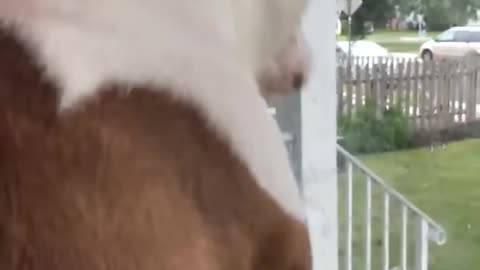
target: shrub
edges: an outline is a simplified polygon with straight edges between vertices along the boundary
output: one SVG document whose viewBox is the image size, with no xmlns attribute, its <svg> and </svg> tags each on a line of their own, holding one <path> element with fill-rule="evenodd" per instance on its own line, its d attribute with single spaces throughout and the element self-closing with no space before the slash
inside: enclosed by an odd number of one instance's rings
<svg viewBox="0 0 480 270">
<path fill-rule="evenodd" d="M 409 148 L 412 134 L 409 127 L 408 119 L 399 108 L 391 108 L 382 112 L 380 115 L 377 115 L 376 106 L 372 101 L 367 101 L 365 106 L 360 109 L 353 118 L 341 117 L 339 120 L 339 132 L 343 139 L 341 143 L 346 149 L 355 154 L 381 152 L 399 150 Z"/>
</svg>

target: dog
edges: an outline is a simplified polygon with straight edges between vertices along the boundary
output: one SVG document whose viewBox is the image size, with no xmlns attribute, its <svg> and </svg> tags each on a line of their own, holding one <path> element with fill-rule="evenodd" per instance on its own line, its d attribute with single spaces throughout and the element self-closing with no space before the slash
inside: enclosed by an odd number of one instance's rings
<svg viewBox="0 0 480 270">
<path fill-rule="evenodd" d="M 300 21 L 305 4 L 301 1 L 276 0 L 198 1 L 150 0 L 0 0 L 0 188 L 0 270 L 99 270 L 103 269 L 174 270 L 186 269 L 209 270 L 243 270 L 252 269 L 311 270 L 310 248 L 303 206 L 277 125 L 267 111 L 269 97 L 299 89 L 305 78 L 305 55 L 299 44 Z"/>
</svg>

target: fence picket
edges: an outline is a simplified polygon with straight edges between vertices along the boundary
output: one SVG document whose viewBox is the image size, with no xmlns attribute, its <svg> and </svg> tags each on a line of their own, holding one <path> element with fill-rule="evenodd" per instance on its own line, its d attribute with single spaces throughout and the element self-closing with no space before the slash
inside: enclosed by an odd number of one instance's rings
<svg viewBox="0 0 480 270">
<path fill-rule="evenodd" d="M 366 99 L 370 99 L 376 107 L 376 111 L 380 114 L 383 110 L 392 106 L 399 106 L 411 121 L 412 129 L 442 129 L 451 127 L 458 121 L 472 121 L 476 119 L 476 106 L 478 95 L 480 72 L 480 64 L 465 60 L 457 61 L 437 61 L 421 62 L 417 59 L 401 60 L 389 58 L 373 58 L 367 57 L 354 60 L 354 65 L 350 71 L 340 65 L 337 72 L 338 116 L 355 117 L 356 113 L 363 106 Z"/>
<path fill-rule="evenodd" d="M 389 100 L 388 105 L 390 108 L 394 106 L 395 102 L 395 98 L 394 97 L 395 93 L 394 88 L 395 90 L 396 78 L 396 72 L 395 68 L 397 63 L 392 61 L 389 66 L 389 74 L 390 74 L 389 78 L 390 78 L 388 90 L 388 98 Z"/>
<path fill-rule="evenodd" d="M 414 128 L 418 128 L 418 120 L 419 108 L 418 110 L 419 102 L 419 80 L 420 76 L 419 74 L 420 70 L 420 66 L 418 61 L 415 61 L 414 70 L 414 75 L 413 79 L 414 83 L 413 104 L 413 118 Z"/>
<path fill-rule="evenodd" d="M 466 85 L 465 79 L 466 75 L 466 63 L 464 62 L 460 62 L 460 73 L 459 80 L 460 80 L 458 92 L 458 122 L 461 123 L 463 122 L 464 108 L 464 92 Z"/>
<path fill-rule="evenodd" d="M 412 76 L 411 72 L 412 64 L 412 60 L 408 60 L 406 63 L 406 73 L 405 80 L 406 84 L 405 99 L 405 109 L 404 111 L 408 118 L 409 117 L 411 116 L 411 80 Z"/>
<path fill-rule="evenodd" d="M 357 113 L 360 107 L 361 108 L 362 106 L 362 99 L 363 95 L 362 86 L 363 72 L 359 65 L 357 64 L 355 67 L 355 72 L 356 76 L 355 81 L 355 113 Z"/>
</svg>

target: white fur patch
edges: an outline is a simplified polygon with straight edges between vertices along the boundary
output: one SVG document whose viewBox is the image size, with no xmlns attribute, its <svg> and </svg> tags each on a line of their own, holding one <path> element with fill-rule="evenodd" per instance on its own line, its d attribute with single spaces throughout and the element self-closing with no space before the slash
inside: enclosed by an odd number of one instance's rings
<svg viewBox="0 0 480 270">
<path fill-rule="evenodd" d="M 230 1 L 220 0 L 198 1 L 160 0 L 28 0 L 36 2 L 35 9 L 29 18 L 14 18 L 28 40 L 37 51 L 41 63 L 45 65 L 48 75 L 56 81 L 63 90 L 62 107 L 67 108 L 94 94 L 101 85 L 110 82 L 124 82 L 128 84 L 149 83 L 162 89 L 175 89 L 174 95 L 193 103 L 202 111 L 213 125 L 230 143 L 233 149 L 245 162 L 261 186 L 291 215 L 303 223 L 304 219 L 303 206 L 295 180 L 289 165 L 286 150 L 282 141 L 280 132 L 273 118 L 268 114 L 266 104 L 259 94 L 253 74 L 256 64 L 252 61 L 256 56 L 246 44 L 248 39 L 237 35 L 238 21 L 234 21 L 233 6 Z"/>
</svg>

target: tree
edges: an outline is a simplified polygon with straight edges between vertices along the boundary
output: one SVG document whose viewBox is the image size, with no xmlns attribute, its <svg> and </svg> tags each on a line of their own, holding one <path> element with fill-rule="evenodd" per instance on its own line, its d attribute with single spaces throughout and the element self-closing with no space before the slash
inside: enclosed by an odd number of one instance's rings
<svg viewBox="0 0 480 270">
<path fill-rule="evenodd" d="M 471 18 L 476 17 L 476 10 L 480 8 L 480 0 L 401 0 L 396 2 L 404 13 L 409 13 L 413 11 L 421 13 L 425 15 L 425 19 L 430 30 L 444 30 L 452 25 L 463 25 Z"/>
<path fill-rule="evenodd" d="M 359 37 L 365 37 L 365 22 L 370 21 L 377 27 L 384 27 L 387 21 L 393 14 L 394 10 L 394 6 L 393 1 L 389 0 L 363 0 L 363 3 L 359 9 L 353 14 L 352 19 L 352 35 Z"/>
<path fill-rule="evenodd" d="M 469 19 L 476 17 L 476 11 L 480 9 L 480 0 L 363 0 L 363 4 L 355 13 L 352 18 L 352 34 L 356 37 L 365 37 L 366 34 L 364 25 L 366 21 L 370 21 L 378 28 L 383 28 L 386 24 L 389 18 L 393 16 L 395 12 L 395 6 L 398 5 L 403 14 L 408 14 L 413 11 L 420 13 L 425 15 L 425 19 L 429 30 L 441 31 L 453 25 L 464 25 Z"/>
</svg>

